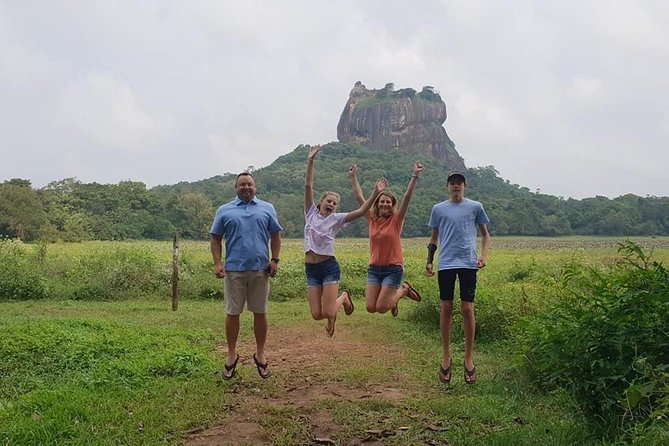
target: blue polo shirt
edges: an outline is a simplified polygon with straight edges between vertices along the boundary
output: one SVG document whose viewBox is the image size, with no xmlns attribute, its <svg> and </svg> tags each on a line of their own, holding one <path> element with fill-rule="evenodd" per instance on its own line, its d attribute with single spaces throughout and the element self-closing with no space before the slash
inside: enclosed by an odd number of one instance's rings
<svg viewBox="0 0 669 446">
<path fill-rule="evenodd" d="M 238 198 L 218 208 L 211 228 L 210 233 L 225 239 L 225 270 L 240 272 L 245 271 L 256 271 L 264 269 L 269 264 L 269 247 L 270 235 L 282 231 L 274 206 L 267 202 L 254 197 L 250 202 L 244 202 Z"/>
</svg>

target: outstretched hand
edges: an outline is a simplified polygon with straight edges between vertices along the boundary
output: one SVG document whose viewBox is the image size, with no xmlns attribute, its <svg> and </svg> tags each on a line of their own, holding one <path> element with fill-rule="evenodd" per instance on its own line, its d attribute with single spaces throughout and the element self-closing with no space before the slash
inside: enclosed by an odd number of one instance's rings
<svg viewBox="0 0 669 446">
<path fill-rule="evenodd" d="M 388 181 L 386 178 L 382 177 L 382 178 L 377 179 L 375 186 L 375 192 L 378 193 L 382 192 L 388 185 Z"/>
<path fill-rule="evenodd" d="M 351 164 L 351 165 L 348 171 L 349 177 L 353 178 L 354 177 L 357 175 L 358 166 L 355 164 Z"/>
<path fill-rule="evenodd" d="M 413 173 L 414 175 L 418 175 L 421 171 L 422 172 L 424 166 L 423 165 L 420 161 L 417 161 L 414 165 L 413 169 Z"/>
<path fill-rule="evenodd" d="M 316 146 L 311 147 L 309 152 L 308 155 L 308 160 L 311 161 L 315 158 L 319 151 L 320 151 L 321 147 L 320 145 L 316 145 Z"/>
</svg>

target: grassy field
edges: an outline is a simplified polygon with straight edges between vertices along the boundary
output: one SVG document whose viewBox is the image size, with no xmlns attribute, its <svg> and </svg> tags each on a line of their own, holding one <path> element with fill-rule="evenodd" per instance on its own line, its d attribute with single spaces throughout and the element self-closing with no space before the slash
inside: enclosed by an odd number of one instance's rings
<svg viewBox="0 0 669 446">
<path fill-rule="evenodd" d="M 4 247 L 19 252 L 15 268 L 37 268 L 42 299 L 20 299 L 21 284 L 4 287 L 15 295 L 0 302 L 0 445 L 147 445 L 160 444 L 219 445 L 390 444 L 413 445 L 616 445 L 594 430 L 571 396 L 562 391 L 543 392 L 530 383 L 522 371 L 521 360 L 511 347 L 516 322 L 544 311 L 552 297 L 551 279 L 563 264 L 608 265 L 617 259 L 617 239 L 572 238 L 560 239 L 496 238 L 486 268 L 481 272 L 477 303 L 477 364 L 480 382 L 468 387 L 462 381 L 462 337 L 457 316 L 454 329 L 454 378 L 447 388 L 437 381 L 440 350 L 437 315 L 437 281 L 423 276 L 426 240 L 414 239 L 405 241 L 406 278 L 423 293 L 423 302 L 402 301 L 399 318 L 364 313 L 364 292 L 368 245 L 366 240 L 340 239 L 337 250 L 344 278 L 341 286 L 352 290 L 357 309 L 351 317 L 340 316 L 334 339 L 326 338 L 323 324 L 310 320 L 305 295 L 301 240 L 285 240 L 279 274 L 272 282 L 268 355 L 273 378 L 263 382 L 252 364 L 253 343 L 249 314 L 242 318 L 239 376 L 229 382 L 221 379 L 224 322 L 219 281 L 213 277 L 208 242 L 181 243 L 181 299 L 178 311 L 171 311 L 170 288 L 171 243 L 90 243 Z M 636 240 L 665 264 L 669 259 L 669 238 Z"/>
</svg>

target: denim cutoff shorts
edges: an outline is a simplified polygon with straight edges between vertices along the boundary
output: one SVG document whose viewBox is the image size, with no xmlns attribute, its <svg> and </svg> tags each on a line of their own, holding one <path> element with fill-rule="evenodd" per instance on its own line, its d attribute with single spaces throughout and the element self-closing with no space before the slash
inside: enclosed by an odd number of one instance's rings
<svg viewBox="0 0 669 446">
<path fill-rule="evenodd" d="M 337 284 L 340 282 L 341 272 L 339 264 L 334 257 L 322 262 L 316 263 L 305 263 L 305 271 L 307 279 L 307 284 L 308 288 L 317 287 L 330 284 Z"/>
<path fill-rule="evenodd" d="M 401 285 L 403 277 L 403 267 L 398 265 L 380 266 L 369 265 L 367 275 L 367 284 L 371 284 L 395 288 L 399 288 Z"/>
</svg>

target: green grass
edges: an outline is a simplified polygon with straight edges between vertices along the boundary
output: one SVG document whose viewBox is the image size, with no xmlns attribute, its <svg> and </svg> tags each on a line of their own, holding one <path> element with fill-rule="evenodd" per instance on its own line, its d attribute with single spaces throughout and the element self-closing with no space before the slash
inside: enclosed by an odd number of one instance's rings
<svg viewBox="0 0 669 446">
<path fill-rule="evenodd" d="M 474 387 L 462 383 L 462 335 L 457 315 L 453 335 L 454 372 L 452 385 L 445 389 L 436 379 L 441 352 L 436 317 L 438 304 L 436 280 L 423 277 L 425 239 L 405 240 L 406 278 L 423 293 L 423 303 L 402 302 L 399 318 L 365 314 L 363 301 L 368 247 L 366 240 L 339 239 L 337 255 L 343 270 L 342 286 L 353 290 L 357 311 L 350 317 L 339 317 L 336 338 L 327 341 L 320 323 L 310 320 L 306 303 L 300 240 L 285 240 L 279 275 L 274 281 L 270 310 L 270 348 L 268 355 L 275 377 L 261 382 L 250 363 L 239 368 L 241 378 L 226 382 L 219 378 L 225 318 L 220 298 L 201 299 L 198 293 L 183 293 L 178 312 L 171 311 L 169 282 L 162 282 L 157 291 L 141 297 L 117 294 L 105 301 L 56 298 L 36 300 L 5 300 L 0 302 L 0 445 L 52 444 L 141 445 L 180 444 L 190 431 L 233 422 L 236 415 L 257 423 L 268 445 L 299 445 L 308 443 L 313 421 L 323 418 L 335 429 L 331 436 L 340 444 L 376 436 L 387 444 L 512 445 L 615 445 L 596 436 L 572 398 L 563 392 L 544 393 L 529 383 L 507 344 L 510 329 L 519 318 L 541 312 L 552 296 L 546 278 L 563 263 L 608 264 L 616 257 L 616 239 L 494 239 L 488 266 L 481 272 L 477 308 L 478 326 L 476 360 L 481 379 Z M 40 255 L 47 289 L 68 289 L 58 281 L 80 266 L 89 252 L 103 253 L 110 243 L 52 244 Z M 181 283 L 188 290 L 221 287 L 213 276 L 207 242 L 183 242 L 180 250 L 191 275 Z M 126 242 L 114 245 L 116 249 L 140 249 L 156 256 L 158 268 L 171 263 L 171 243 Z M 304 341 L 319 346 L 321 356 L 301 369 L 281 373 L 290 365 L 291 355 Z M 333 386 L 337 391 L 300 407 L 290 400 L 295 381 L 312 389 Z M 253 344 L 250 315 L 243 314 L 240 344 L 247 349 Z M 668 239 L 643 239 L 656 248 L 657 260 L 669 260 Z M 293 343 L 285 345 L 273 336 L 295 333 Z M 39 248 L 28 244 L 26 251 L 33 254 Z"/>
<path fill-rule="evenodd" d="M 171 312 L 167 300 L 137 302 L 4 302 L 0 323 L 5 327 L 0 350 L 3 359 L 0 416 L 0 443 L 9 444 L 176 444 L 186 430 L 215 423 L 237 397 L 229 391 L 239 385 L 244 391 L 254 387 L 272 396 L 281 393 L 281 376 L 268 382 L 253 380 L 240 384 L 224 382 L 217 377 L 222 361 L 213 351 L 222 336 L 223 320 L 220 302 L 184 302 L 178 312 Z M 509 358 L 493 345 L 482 345 L 478 359 L 482 382 L 470 388 L 457 383 L 459 373 L 455 372 L 451 390 L 444 390 L 435 380 L 440 350 L 436 336 L 419 333 L 407 318 L 374 317 L 357 311 L 353 317 L 341 320 L 338 329 L 349 336 L 399 345 L 407 354 L 397 363 L 355 361 L 339 356 L 323 367 L 332 367 L 322 378 L 325 383 L 335 379 L 356 387 L 377 384 L 403 388 L 402 382 L 384 380 L 389 373 L 395 378 L 399 374 L 416 381 L 411 387 L 418 393 L 409 401 L 353 401 L 334 399 L 321 403 L 334 413 L 334 419 L 344 427 L 337 438 L 353 438 L 380 427 L 393 430 L 405 425 L 412 428 L 386 439 L 393 444 L 414 444 L 431 439 L 456 444 L 593 444 L 588 430 L 577 415 L 578 411 L 564 395 L 542 395 L 533 390 L 513 369 Z M 282 434 L 274 437 L 274 444 L 303 445 L 306 425 L 297 408 L 260 405 L 263 426 L 273 433 L 278 425 Z M 306 306 L 302 301 L 271 304 L 272 327 L 305 323 Z M 249 317 L 244 317 L 242 335 L 249 342 Z M 461 354 L 461 345 L 455 345 L 455 355 Z"/>
<path fill-rule="evenodd" d="M 0 441 L 10 444 L 56 444 L 63 442 L 82 444 L 142 444 L 178 438 L 179 432 L 213 416 L 221 401 L 219 384 L 212 378 L 219 370 L 219 358 L 212 354 L 212 347 L 218 338 L 215 328 L 207 325 L 223 321 L 197 306 L 175 314 L 158 302 L 131 302 L 108 304 L 84 302 L 28 302 L 24 303 L 4 303 L 1 323 L 4 329 L 0 347 L 2 383 L 0 387 Z"/>
</svg>

